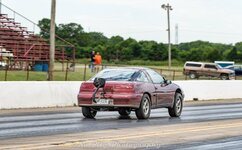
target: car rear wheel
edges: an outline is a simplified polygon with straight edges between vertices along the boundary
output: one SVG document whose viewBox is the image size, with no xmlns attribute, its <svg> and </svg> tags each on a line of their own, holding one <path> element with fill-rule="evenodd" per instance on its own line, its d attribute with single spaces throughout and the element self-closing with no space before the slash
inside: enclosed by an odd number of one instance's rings
<svg viewBox="0 0 242 150">
<path fill-rule="evenodd" d="M 135 110 L 136 115 L 138 119 L 145 119 L 149 118 L 150 114 L 151 107 L 150 100 L 149 96 L 146 94 L 144 94 L 141 100 L 140 106 L 139 108 Z"/>
<path fill-rule="evenodd" d="M 120 108 L 118 111 L 121 116 L 129 116 L 131 112 L 131 109 L 129 108 Z"/>
<path fill-rule="evenodd" d="M 97 113 L 98 112 L 94 110 L 89 107 L 82 107 L 82 113 L 84 117 L 89 118 L 95 118 L 95 117 Z"/>
<path fill-rule="evenodd" d="M 173 107 L 168 108 L 169 115 L 172 117 L 179 117 L 181 115 L 183 106 L 183 98 L 181 94 L 180 93 L 176 93 L 175 96 Z"/>
<path fill-rule="evenodd" d="M 195 72 L 190 72 L 189 75 L 190 78 L 193 79 L 197 78 L 197 76 Z"/>
</svg>

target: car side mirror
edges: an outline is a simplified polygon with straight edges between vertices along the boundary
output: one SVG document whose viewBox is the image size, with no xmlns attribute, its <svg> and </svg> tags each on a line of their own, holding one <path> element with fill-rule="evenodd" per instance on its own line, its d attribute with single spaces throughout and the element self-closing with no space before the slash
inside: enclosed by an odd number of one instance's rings
<svg viewBox="0 0 242 150">
<path fill-rule="evenodd" d="M 171 80 L 165 80 L 165 83 L 168 85 L 172 83 Z"/>
<path fill-rule="evenodd" d="M 161 85 L 162 86 L 166 86 L 172 83 L 170 80 L 164 80 L 163 84 L 162 82 Z"/>
</svg>

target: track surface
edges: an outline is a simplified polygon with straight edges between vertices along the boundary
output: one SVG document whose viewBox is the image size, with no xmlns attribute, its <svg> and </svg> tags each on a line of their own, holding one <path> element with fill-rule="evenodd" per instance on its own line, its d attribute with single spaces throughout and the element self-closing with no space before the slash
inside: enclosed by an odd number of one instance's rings
<svg viewBox="0 0 242 150">
<path fill-rule="evenodd" d="M 121 118 L 117 112 L 99 112 L 95 120 L 89 119 L 85 119 L 82 115 L 80 109 L 75 107 L 71 108 L 61 108 L 17 110 L 4 110 L 0 111 L 0 149 L 89 149 L 179 149 L 190 150 L 199 149 L 203 150 L 210 149 L 242 149 L 242 100 L 226 100 L 228 101 L 204 102 L 193 103 L 186 102 L 184 107 L 182 116 L 179 118 L 170 118 L 166 109 L 160 109 L 152 110 L 150 119 L 146 120 L 137 120 L 133 111 L 129 118 Z"/>
</svg>

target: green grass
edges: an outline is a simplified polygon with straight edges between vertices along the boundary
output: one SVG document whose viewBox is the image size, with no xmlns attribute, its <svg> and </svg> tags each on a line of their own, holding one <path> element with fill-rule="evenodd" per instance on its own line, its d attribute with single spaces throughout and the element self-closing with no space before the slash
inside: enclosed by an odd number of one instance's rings
<svg viewBox="0 0 242 150">
<path fill-rule="evenodd" d="M 91 73 L 91 72 L 87 65 L 85 76 L 84 73 L 85 71 L 84 66 L 85 65 L 78 65 L 75 70 L 76 71 L 68 71 L 66 77 L 66 67 L 63 72 L 62 70 L 62 66 L 60 64 L 58 68 L 58 66 L 55 67 L 55 70 L 53 74 L 55 82 L 56 81 L 65 81 L 67 77 L 67 81 L 81 81 L 90 79 L 94 74 L 95 73 Z M 27 81 L 27 71 L 20 70 L 18 71 L 10 71 L 10 69 L 7 73 L 7 81 Z M 46 81 L 48 76 L 47 72 L 43 72 L 29 71 L 29 76 L 28 81 Z M 5 81 L 5 70 L 0 70 L 0 81 Z"/>
<path fill-rule="evenodd" d="M 7 74 L 7 81 L 26 81 L 27 79 L 27 71 L 8 71 Z M 29 79 L 27 80 L 32 81 L 43 81 L 47 80 L 47 73 L 45 72 L 36 72 L 30 71 L 29 74 Z M 0 71 L 0 80 L 3 81 L 5 80 L 5 71 Z"/>
</svg>

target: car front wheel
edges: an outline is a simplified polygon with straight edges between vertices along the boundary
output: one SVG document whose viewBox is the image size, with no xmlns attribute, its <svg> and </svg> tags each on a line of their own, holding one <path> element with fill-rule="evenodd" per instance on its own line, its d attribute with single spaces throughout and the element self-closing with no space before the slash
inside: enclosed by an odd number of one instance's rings
<svg viewBox="0 0 242 150">
<path fill-rule="evenodd" d="M 172 117 L 179 117 L 181 115 L 183 106 L 183 98 L 181 94 L 180 93 L 176 93 L 175 96 L 173 107 L 168 108 L 169 115 Z"/>
<path fill-rule="evenodd" d="M 148 119 L 150 115 L 151 106 L 150 101 L 150 99 L 148 95 L 146 94 L 144 94 L 141 100 L 140 107 L 138 109 L 137 108 L 135 112 L 138 119 Z"/>
<path fill-rule="evenodd" d="M 97 113 L 98 112 L 94 110 L 89 107 L 82 107 L 82 113 L 85 118 L 95 118 L 95 117 Z"/>
<path fill-rule="evenodd" d="M 220 76 L 221 80 L 228 80 L 229 78 L 227 74 L 223 74 Z"/>
</svg>

